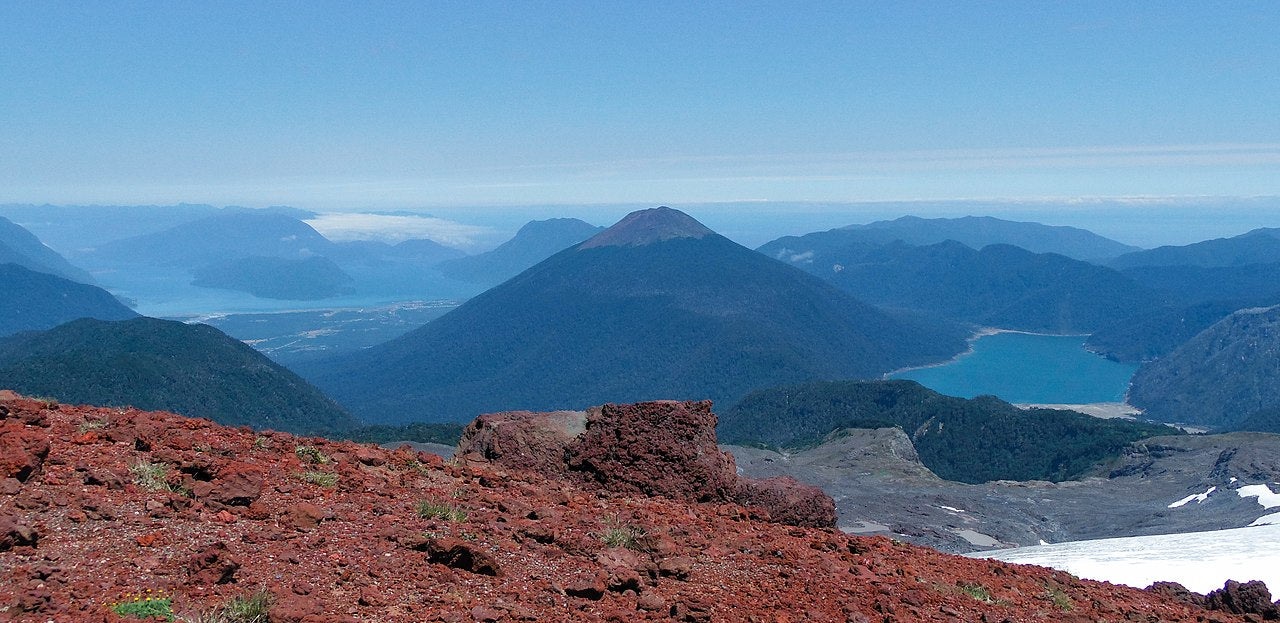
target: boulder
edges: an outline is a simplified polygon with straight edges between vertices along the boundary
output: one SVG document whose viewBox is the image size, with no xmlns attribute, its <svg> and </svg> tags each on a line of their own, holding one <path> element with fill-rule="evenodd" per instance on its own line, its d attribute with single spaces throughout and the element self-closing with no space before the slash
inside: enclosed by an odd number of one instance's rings
<svg viewBox="0 0 1280 623">
<path fill-rule="evenodd" d="M 229 506 L 247 506 L 253 503 L 262 493 L 266 474 L 263 469 L 255 465 L 236 461 L 232 461 L 219 469 L 214 479 L 209 486 L 208 499 Z"/>
<path fill-rule="evenodd" d="M 834 500 L 817 487 L 804 484 L 790 477 L 784 476 L 760 480 L 744 479 L 735 501 L 745 506 L 759 507 L 767 511 L 772 521 L 793 525 L 811 527 L 831 527 L 836 525 L 837 517 Z"/>
<path fill-rule="evenodd" d="M 1249 614 L 1258 615 L 1268 620 L 1280 619 L 1280 609 L 1272 602 L 1270 592 L 1264 582 L 1256 580 L 1244 583 L 1229 579 L 1222 588 L 1205 595 L 1204 604 L 1205 609 L 1222 611 L 1240 615 Z"/>
<path fill-rule="evenodd" d="M 47 431 L 30 428 L 16 422 L 9 422 L 0 428 L 0 479 L 11 478 L 24 482 L 40 471 L 49 452 L 50 447 Z"/>
<path fill-rule="evenodd" d="M 766 509 L 772 521 L 807 526 L 832 527 L 836 522 L 834 500 L 818 489 L 787 478 L 754 481 L 739 478 L 733 456 L 718 449 L 715 431 L 717 420 L 710 401 L 655 401 L 632 404 L 607 404 L 580 412 L 564 411 L 537 413 L 524 411 L 489 414 L 478 417 L 465 430 L 455 455 L 468 462 L 497 464 L 505 469 L 529 471 L 548 477 L 567 480 L 613 494 L 659 496 L 690 502 L 729 502 Z"/>
</svg>

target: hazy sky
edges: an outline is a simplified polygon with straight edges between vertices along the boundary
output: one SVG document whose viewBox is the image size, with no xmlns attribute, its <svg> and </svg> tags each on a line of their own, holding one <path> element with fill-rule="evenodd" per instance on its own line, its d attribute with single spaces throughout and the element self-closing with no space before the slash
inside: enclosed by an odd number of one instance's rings
<svg viewBox="0 0 1280 623">
<path fill-rule="evenodd" d="M 388 2 L 2 2 L 0 18 L 0 202 L 287 204 L 319 209 L 537 203 L 774 201 L 874 201 L 911 199 L 1280 194 L 1280 5 L 1272 1 L 1190 2 L 688 2 L 575 2 Z"/>
</svg>

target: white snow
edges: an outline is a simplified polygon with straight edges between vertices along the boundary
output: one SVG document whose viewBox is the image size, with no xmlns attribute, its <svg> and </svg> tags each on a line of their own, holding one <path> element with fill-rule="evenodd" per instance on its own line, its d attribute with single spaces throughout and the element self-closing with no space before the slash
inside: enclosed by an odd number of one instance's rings
<svg viewBox="0 0 1280 623">
<path fill-rule="evenodd" d="M 940 505 L 939 508 L 952 512 L 959 513 L 964 513 L 964 510 L 949 506 L 945 505 Z"/>
<path fill-rule="evenodd" d="M 1203 493 L 1190 495 L 1178 501 L 1172 503 L 1168 505 L 1168 508 L 1178 508 L 1185 505 L 1194 500 L 1198 503 L 1205 501 L 1212 492 L 1216 490 L 1216 486 L 1211 486 L 1208 490 Z"/>
<path fill-rule="evenodd" d="M 1228 578 L 1240 581 L 1262 580 L 1270 587 L 1280 588 L 1280 513 L 1267 516 L 1277 519 L 1277 524 L 1216 531 L 1071 542 L 974 553 L 971 557 L 992 558 L 1015 563 L 1042 565 L 1066 571 L 1083 578 L 1105 581 L 1142 588 L 1161 580 L 1179 582 L 1191 590 L 1202 593 L 1221 588 Z"/>
<path fill-rule="evenodd" d="M 1273 493 L 1266 484 L 1258 484 L 1244 486 L 1236 489 L 1237 494 L 1243 498 L 1256 496 L 1259 504 L 1268 509 L 1280 506 L 1280 493 Z"/>
<path fill-rule="evenodd" d="M 1280 513 L 1273 513 L 1260 517 L 1250 524 L 1250 526 L 1277 525 L 1280 525 Z"/>
</svg>

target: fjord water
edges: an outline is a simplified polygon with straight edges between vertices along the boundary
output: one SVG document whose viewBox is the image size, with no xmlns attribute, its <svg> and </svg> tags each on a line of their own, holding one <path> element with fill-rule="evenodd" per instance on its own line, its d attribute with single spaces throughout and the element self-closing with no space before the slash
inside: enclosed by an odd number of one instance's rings
<svg viewBox="0 0 1280 623">
<path fill-rule="evenodd" d="M 977 338 L 971 343 L 972 351 L 941 365 L 907 370 L 892 374 L 890 378 L 901 378 L 914 380 L 940 393 L 969 398 L 986 394 L 994 395 L 1013 403 L 1062 404 L 1079 404 L 1122 401 L 1137 366 L 1107 360 L 1084 349 L 1085 336 L 1064 336 L 1004 332 Z"/>
</svg>

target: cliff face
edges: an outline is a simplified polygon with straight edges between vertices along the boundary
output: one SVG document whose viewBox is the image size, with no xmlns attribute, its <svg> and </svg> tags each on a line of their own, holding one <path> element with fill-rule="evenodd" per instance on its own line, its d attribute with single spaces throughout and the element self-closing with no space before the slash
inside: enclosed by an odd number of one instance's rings
<svg viewBox="0 0 1280 623">
<path fill-rule="evenodd" d="M 456 455 L 467 461 L 492 463 L 510 469 L 530 470 L 548 477 L 565 479 L 620 495 L 662 496 L 689 502 L 734 502 L 766 511 L 760 516 L 788 524 L 816 527 L 836 526 L 835 502 L 822 491 L 789 478 L 754 480 L 738 477 L 733 456 L 718 449 L 715 430 L 717 420 L 709 402 L 654 401 L 628 405 L 608 404 L 579 412 L 509 412 L 480 416 L 465 430 Z"/>
<path fill-rule="evenodd" d="M 852 537 L 833 530 L 776 525 L 735 503 L 685 501 L 632 494 L 635 478 L 606 495 L 598 478 L 559 480 L 493 463 L 446 464 L 435 455 L 231 428 L 167 413 L 61 405 L 0 393 L 0 620 L 121 622 L 108 605 L 130 594 L 165 591 L 174 613 L 192 620 L 235 597 L 263 589 L 271 596 L 271 622 L 570 621 L 988 621 L 1087 620 L 1234 621 L 1239 619 L 1147 592 L 1080 580 L 1047 569 L 960 558 L 879 538 Z M 621 453 L 601 438 L 572 455 L 602 467 L 617 463 L 596 458 Z M 655 415 L 659 408 L 637 407 L 599 415 L 639 427 L 621 414 Z"/>
</svg>

